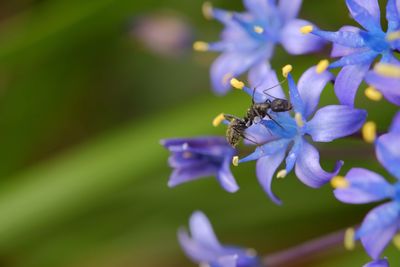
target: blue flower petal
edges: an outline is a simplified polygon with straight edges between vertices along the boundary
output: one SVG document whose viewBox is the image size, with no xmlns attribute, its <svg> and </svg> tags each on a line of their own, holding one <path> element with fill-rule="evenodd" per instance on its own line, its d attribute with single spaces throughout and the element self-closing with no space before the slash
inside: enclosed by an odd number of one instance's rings
<svg viewBox="0 0 400 267">
<path fill-rule="evenodd" d="M 276 5 L 275 5 L 273 0 L 243 0 L 243 3 L 248 11 L 252 14 L 253 14 L 258 18 L 264 19 L 268 16 L 272 16 L 270 15 L 276 14 Z"/>
<path fill-rule="evenodd" d="M 361 25 L 369 31 L 374 32 L 381 32 L 380 19 L 380 12 L 379 5 L 377 0 L 346 0 L 347 6 L 353 18 Z"/>
<path fill-rule="evenodd" d="M 389 129 L 389 132 L 393 133 L 400 134 L 400 112 L 397 112 L 392 120 L 392 123 Z"/>
<path fill-rule="evenodd" d="M 305 108 L 303 100 L 299 92 L 296 84 L 293 79 L 292 75 L 289 73 L 287 77 L 289 87 L 290 101 L 292 102 L 294 110 L 297 113 L 299 113 L 303 115 L 303 117 L 305 117 L 304 114 Z"/>
<path fill-rule="evenodd" d="M 238 257 L 237 255 L 230 255 L 226 256 L 223 256 L 217 259 L 215 263 L 210 263 L 210 267 L 237 267 L 237 263 Z"/>
<path fill-rule="evenodd" d="M 295 168 L 295 172 L 297 176 L 302 182 L 310 187 L 315 188 L 320 187 L 330 181 L 330 179 L 338 174 L 344 162 L 338 161 L 335 166 L 334 170 L 331 172 L 327 172 L 322 169 L 319 162 L 319 154 L 317 150 L 313 146 L 303 139 L 302 149 L 298 155 L 296 164 Z"/>
<path fill-rule="evenodd" d="M 300 28 L 307 25 L 310 25 L 311 23 L 305 20 L 297 19 L 293 19 L 287 23 L 282 30 L 281 35 L 280 42 L 287 52 L 293 55 L 305 54 L 321 50 L 325 43 L 323 39 L 311 34 L 305 35 L 300 32 Z"/>
<path fill-rule="evenodd" d="M 375 72 L 373 71 L 369 71 L 371 72 L 368 72 L 365 78 L 366 82 L 374 87 L 380 91 L 386 99 L 392 103 L 400 106 L 400 92 L 399 88 L 400 80 L 399 78 L 394 78 L 386 77 L 379 75 Z"/>
<path fill-rule="evenodd" d="M 364 265 L 363 267 L 389 267 L 389 264 L 386 258 L 384 259 L 375 260 Z"/>
<path fill-rule="evenodd" d="M 365 47 L 365 43 L 363 39 L 361 37 L 359 33 L 360 32 L 358 28 L 354 27 L 349 28 L 352 30 L 347 30 L 349 26 L 345 27 L 347 28 L 342 28 L 338 31 L 336 32 L 324 31 L 314 27 L 312 34 L 316 35 L 322 38 L 335 44 L 336 44 L 351 48 L 360 48 Z"/>
<path fill-rule="evenodd" d="M 315 110 L 318 105 L 321 93 L 324 88 L 328 82 L 334 79 L 333 75 L 327 71 L 319 74 L 316 71 L 316 67 L 310 67 L 307 71 L 303 73 L 298 82 L 298 90 L 300 95 L 303 100 L 304 104 L 304 113 L 305 119 L 309 117 Z"/>
<path fill-rule="evenodd" d="M 366 64 L 358 65 L 351 65 L 343 67 L 339 73 L 336 79 L 334 87 L 336 95 L 338 98 L 341 104 L 345 105 L 354 106 L 354 102 L 357 90 L 359 86 L 363 80 L 370 66 L 370 63 Z"/>
<path fill-rule="evenodd" d="M 235 179 L 230 171 L 231 159 L 230 157 L 227 157 L 224 161 L 221 167 L 218 171 L 217 174 L 217 179 L 225 190 L 232 193 L 237 191 L 238 189 L 239 191 L 239 187 L 237 184 Z"/>
<path fill-rule="evenodd" d="M 400 6 L 398 7 L 396 3 L 396 0 L 389 0 L 387 1 L 386 10 L 386 16 L 388 23 L 388 32 L 396 31 L 400 29 L 400 13 L 399 15 Z"/>
<path fill-rule="evenodd" d="M 298 155 L 301 150 L 302 146 L 302 141 L 301 137 L 297 137 L 291 149 L 287 155 L 286 160 L 285 158 L 286 167 L 285 169 L 287 173 L 290 173 L 295 165 Z"/>
<path fill-rule="evenodd" d="M 274 136 L 287 139 L 291 139 L 295 137 L 298 133 L 298 131 L 297 126 L 295 121 L 290 115 L 288 112 L 284 112 L 280 113 L 274 113 L 270 115 L 274 118 L 274 120 L 266 119 L 262 120 L 261 122 L 265 127 L 267 129 L 271 132 Z"/>
<path fill-rule="evenodd" d="M 207 161 L 206 163 L 194 165 L 184 168 L 174 169 L 172 173 L 168 182 L 168 186 L 170 187 L 174 187 L 183 183 L 199 179 L 199 178 L 213 176 L 218 172 L 218 166 L 209 164 Z"/>
<path fill-rule="evenodd" d="M 279 205 L 283 203 L 281 201 L 272 191 L 271 186 L 275 171 L 279 166 L 283 160 L 285 156 L 285 150 L 281 150 L 274 154 L 262 157 L 257 161 L 256 168 L 257 177 L 260 184 L 273 202 Z"/>
<path fill-rule="evenodd" d="M 400 134 L 399 132 L 390 132 L 379 137 L 376 141 L 376 154 L 379 161 L 393 176 L 400 180 Z"/>
<path fill-rule="evenodd" d="M 390 203 L 383 204 L 373 209 L 368 213 L 363 222 L 360 229 L 356 233 L 356 239 L 360 238 L 362 243 L 365 248 L 367 252 L 374 260 L 379 259 L 381 253 L 386 246 L 394 236 L 398 229 L 398 225 L 400 208 L 398 203 L 394 202 L 388 202 Z"/>
<path fill-rule="evenodd" d="M 244 143 L 250 145 L 254 145 L 254 143 L 261 144 L 277 139 L 278 138 L 274 135 L 273 135 L 272 131 L 268 130 L 265 126 L 260 123 L 255 123 L 257 124 L 253 124 L 248 128 L 246 129 L 245 134 L 245 135 L 247 139 L 244 140 Z"/>
<path fill-rule="evenodd" d="M 357 52 L 357 53 L 342 57 L 342 58 L 336 61 L 331 63 L 328 68 L 335 68 L 342 67 L 348 65 L 369 65 L 379 54 L 380 53 L 370 50 L 362 50 L 361 52 Z"/>
<path fill-rule="evenodd" d="M 349 106 L 341 105 L 330 105 L 322 108 L 317 111 L 314 116 L 310 121 L 306 123 L 306 133 L 310 134 L 313 140 L 317 142 L 329 142 L 342 137 L 352 134 L 360 129 L 364 123 L 367 115 L 367 113 L 365 110 L 355 109 Z"/>
<path fill-rule="evenodd" d="M 347 181 L 349 182 L 349 186 L 344 188 L 339 188 L 334 191 L 335 197 L 339 200 L 346 203 L 357 204 L 373 202 L 383 200 L 383 199 L 393 197 L 395 193 L 395 188 L 384 179 L 383 177 L 376 173 L 362 168 L 352 168 L 345 176 Z"/>
<path fill-rule="evenodd" d="M 302 4 L 302 0 L 280 0 L 278 6 L 280 13 L 282 17 L 285 21 L 288 21 L 297 17 L 300 10 Z"/>
<path fill-rule="evenodd" d="M 332 50 L 331 53 L 331 57 L 340 57 L 349 55 L 357 52 L 361 52 L 362 49 L 365 49 L 365 47 L 357 48 L 351 47 L 353 46 L 342 45 L 336 42 L 333 42 Z M 348 32 L 359 33 L 360 29 L 356 27 L 352 26 L 344 26 L 338 30 L 340 31 L 338 32 Z M 354 46 L 355 42 L 351 40 L 350 40 L 345 44 L 349 43 Z M 338 38 L 338 41 L 341 42 L 341 38 Z M 357 41 L 365 42 L 362 39 L 360 40 Z M 359 36 L 357 39 L 361 38 Z"/>
<path fill-rule="evenodd" d="M 276 153 L 282 151 L 286 151 L 288 144 L 293 140 L 289 139 L 280 139 L 278 140 L 269 142 L 263 145 L 256 148 L 254 152 L 246 157 L 239 160 L 239 163 L 248 162 L 248 161 L 257 160 L 262 157 L 275 154 Z"/>
<path fill-rule="evenodd" d="M 217 250 L 221 248 L 221 246 L 214 232 L 211 224 L 205 214 L 199 211 L 195 211 L 191 216 L 189 222 L 189 226 L 192 238 L 194 240 L 198 243 L 207 248 Z"/>
</svg>

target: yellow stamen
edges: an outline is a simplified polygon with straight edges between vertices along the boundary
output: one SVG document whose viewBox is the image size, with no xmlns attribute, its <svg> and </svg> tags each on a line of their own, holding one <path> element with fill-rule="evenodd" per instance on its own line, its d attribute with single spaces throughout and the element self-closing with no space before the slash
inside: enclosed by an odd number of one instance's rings
<svg viewBox="0 0 400 267">
<path fill-rule="evenodd" d="M 364 92 L 367 97 L 371 100 L 376 101 L 380 101 L 382 98 L 383 97 L 381 93 L 375 88 L 371 86 L 367 88 L 366 88 L 365 92 Z"/>
<path fill-rule="evenodd" d="M 336 176 L 332 178 L 330 182 L 332 187 L 336 189 L 339 188 L 347 188 L 349 185 L 348 179 L 347 181 L 346 178 L 342 176 Z"/>
<path fill-rule="evenodd" d="M 238 156 L 234 156 L 232 159 L 232 163 L 234 166 L 238 166 L 239 162 L 239 157 Z"/>
<path fill-rule="evenodd" d="M 325 59 L 323 60 L 322 60 L 317 64 L 316 68 L 316 72 L 319 74 L 323 73 L 329 66 L 329 61 Z"/>
<path fill-rule="evenodd" d="M 354 228 L 349 228 L 345 231 L 344 242 L 344 247 L 348 250 L 353 250 L 355 247 L 355 232 Z"/>
<path fill-rule="evenodd" d="M 386 37 L 386 40 L 389 41 L 394 41 L 400 39 L 400 31 L 396 31 L 394 32 L 388 33 Z"/>
<path fill-rule="evenodd" d="M 232 78 L 230 81 L 231 86 L 235 88 L 236 89 L 242 90 L 244 87 L 245 86 L 244 83 L 235 78 Z"/>
<path fill-rule="evenodd" d="M 222 113 L 221 113 L 215 117 L 212 122 L 212 124 L 215 128 L 216 127 L 221 124 L 221 123 L 225 118 L 224 114 Z"/>
<path fill-rule="evenodd" d="M 288 75 L 290 72 L 291 72 L 293 68 L 292 65 L 288 64 L 289 65 L 285 65 L 282 69 L 282 74 L 286 79 Z"/>
<path fill-rule="evenodd" d="M 287 176 L 287 172 L 284 168 L 283 170 L 281 170 L 277 173 L 276 177 L 279 178 L 285 178 Z"/>
<path fill-rule="evenodd" d="M 311 25 L 307 25 L 305 26 L 304 26 L 300 28 L 300 32 L 304 34 L 308 34 L 313 31 L 313 26 Z"/>
<path fill-rule="evenodd" d="M 202 11 L 203 15 L 206 19 L 211 20 L 213 17 L 213 10 L 212 10 L 213 8 L 212 4 L 209 2 L 207 1 L 203 3 L 202 7 Z"/>
<path fill-rule="evenodd" d="M 253 28 L 256 33 L 261 34 L 265 31 L 264 30 L 261 26 L 255 25 L 257 26 L 253 26 L 255 27 Z"/>
<path fill-rule="evenodd" d="M 298 111 L 295 115 L 295 120 L 298 127 L 303 127 L 304 125 L 304 123 L 301 113 L 298 113 Z"/>
<path fill-rule="evenodd" d="M 369 121 L 365 123 L 362 128 L 362 134 L 364 141 L 368 143 L 372 143 L 375 141 L 376 137 L 376 123 L 372 121 Z"/>
<path fill-rule="evenodd" d="M 375 72 L 383 76 L 391 78 L 400 78 L 400 67 L 392 64 L 379 63 L 374 66 L 374 68 Z"/>
<path fill-rule="evenodd" d="M 223 84 L 227 84 L 232 79 L 233 75 L 232 73 L 226 73 L 223 77 L 223 78 L 222 80 Z"/>
<path fill-rule="evenodd" d="M 396 248 L 400 250 L 400 234 L 397 234 L 394 236 L 392 241 Z"/>
<path fill-rule="evenodd" d="M 208 51 L 209 47 L 209 44 L 205 42 L 199 41 L 197 41 L 193 43 L 193 49 L 196 51 L 205 52 L 203 51 Z"/>
</svg>

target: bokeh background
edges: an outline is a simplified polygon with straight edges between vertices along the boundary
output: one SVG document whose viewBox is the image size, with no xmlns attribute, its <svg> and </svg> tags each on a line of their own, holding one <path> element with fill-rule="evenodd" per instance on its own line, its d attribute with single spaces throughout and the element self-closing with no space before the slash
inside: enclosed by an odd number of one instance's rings
<svg viewBox="0 0 400 267">
<path fill-rule="evenodd" d="M 222 190 L 214 179 L 204 179 L 172 189 L 166 187 L 170 171 L 166 162 L 168 154 L 158 143 L 160 138 L 217 134 L 224 135 L 224 127 L 212 128 L 211 121 L 216 114 L 223 112 L 241 115 L 249 105 L 249 98 L 239 91 L 232 92 L 225 97 L 216 97 L 210 89 L 208 69 L 216 54 L 191 52 L 191 41 L 199 39 L 209 41 L 216 40 L 221 27 L 217 22 L 205 20 L 201 14 L 202 1 L 162 0 L 51 0 L 2 0 L 0 7 L 0 266 L 15 267 L 54 266 L 71 267 L 96 266 L 100 267 L 123 266 L 194 266 L 182 253 L 176 240 L 176 229 L 185 224 L 193 210 L 202 210 L 208 215 L 221 241 L 255 248 L 262 254 L 272 253 L 322 235 L 359 223 L 371 205 L 354 206 L 342 204 L 335 200 L 329 185 L 317 191 L 306 187 L 292 175 L 274 182 L 273 189 L 284 201 L 284 207 L 277 207 L 268 199 L 256 181 L 253 162 L 233 169 L 241 188 L 237 194 L 229 194 Z M 390 177 L 375 160 L 373 147 L 355 137 L 319 146 L 324 168 L 330 168 L 338 158 L 346 161 L 343 173 L 353 166 L 368 167 Z M 343 1 L 306 0 L 300 16 L 316 23 L 322 28 L 336 31 L 343 24 L 352 24 Z M 359 244 L 354 252 L 348 252 L 341 247 L 318 254 L 304 262 L 293 262 L 292 266 L 360 266 L 369 260 Z M 369 109 L 369 119 L 377 120 L 380 131 L 385 131 L 397 108 L 384 101 L 377 103 L 366 99 L 360 89 L 357 106 Z M 319 55 L 290 57 L 281 48 L 277 49 L 272 65 L 279 70 L 286 63 L 293 64 L 295 77 L 327 55 L 329 47 Z M 242 11 L 241 1 L 215 0 L 213 5 Z M 326 88 L 322 100 L 324 104 L 337 102 L 331 86 Z M 385 253 L 396 265 L 400 260 L 399 253 L 391 244 Z"/>
</svg>

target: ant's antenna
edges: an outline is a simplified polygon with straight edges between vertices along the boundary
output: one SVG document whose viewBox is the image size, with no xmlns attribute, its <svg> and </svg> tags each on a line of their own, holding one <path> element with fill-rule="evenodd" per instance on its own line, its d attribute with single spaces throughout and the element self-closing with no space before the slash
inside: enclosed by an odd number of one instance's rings
<svg viewBox="0 0 400 267">
<path fill-rule="evenodd" d="M 268 91 L 281 85 L 287 81 L 287 79 L 283 79 L 285 80 L 279 81 L 279 83 L 271 87 L 264 90 L 263 91 L 264 94 L 270 97 L 277 99 L 277 98 L 267 93 L 267 91 Z"/>
</svg>

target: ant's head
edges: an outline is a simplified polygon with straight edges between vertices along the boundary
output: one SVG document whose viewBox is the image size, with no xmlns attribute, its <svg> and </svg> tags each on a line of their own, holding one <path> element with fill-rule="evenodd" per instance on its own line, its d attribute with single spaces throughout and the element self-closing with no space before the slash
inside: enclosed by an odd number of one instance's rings
<svg viewBox="0 0 400 267">
<path fill-rule="evenodd" d="M 271 110 L 275 112 L 281 112 L 290 111 L 292 108 L 292 104 L 288 101 L 284 99 L 274 99 L 271 104 Z"/>
</svg>

